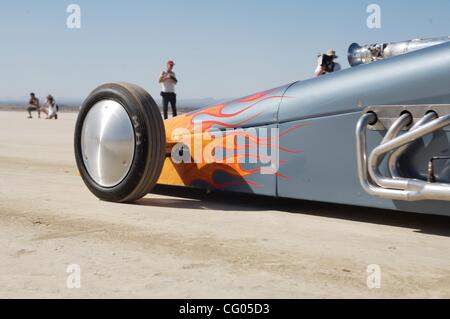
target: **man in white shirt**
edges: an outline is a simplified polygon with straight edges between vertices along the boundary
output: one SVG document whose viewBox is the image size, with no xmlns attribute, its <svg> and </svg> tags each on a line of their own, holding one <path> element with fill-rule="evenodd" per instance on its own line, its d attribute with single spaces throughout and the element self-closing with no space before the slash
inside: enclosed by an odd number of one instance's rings
<svg viewBox="0 0 450 319">
<path fill-rule="evenodd" d="M 163 107 L 164 119 L 168 119 L 168 108 L 169 102 L 171 105 L 173 118 L 177 116 L 176 103 L 176 99 L 175 86 L 177 85 L 178 81 L 174 72 L 173 71 L 174 63 L 171 59 L 167 63 L 167 69 L 164 71 L 162 71 L 159 79 L 159 83 L 161 84 L 162 89 L 161 94 L 163 103 Z"/>
<path fill-rule="evenodd" d="M 315 71 L 315 77 L 319 77 L 326 74 L 336 72 L 341 70 L 341 67 L 339 63 L 333 61 L 338 58 L 335 51 L 334 50 L 330 50 L 325 54 L 323 54 L 319 56 L 318 65 Z"/>
<path fill-rule="evenodd" d="M 46 99 L 45 104 L 46 107 L 42 108 L 42 111 L 47 115 L 47 119 L 58 119 L 58 115 L 59 107 L 56 103 L 55 100 L 52 95 L 48 95 Z"/>
</svg>

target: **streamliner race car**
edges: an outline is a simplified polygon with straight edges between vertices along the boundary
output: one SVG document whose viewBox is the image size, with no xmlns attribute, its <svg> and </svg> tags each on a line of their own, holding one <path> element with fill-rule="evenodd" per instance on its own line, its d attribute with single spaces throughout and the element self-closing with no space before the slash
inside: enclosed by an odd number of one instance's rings
<svg viewBox="0 0 450 319">
<path fill-rule="evenodd" d="M 140 87 L 124 83 L 105 84 L 94 90 L 84 102 L 78 117 L 75 132 L 75 155 L 80 174 L 89 190 L 102 200 L 116 202 L 133 202 L 150 193 L 156 184 L 164 184 L 361 206 L 430 214 L 450 215 L 450 37 L 363 46 L 351 45 L 349 53 L 351 68 L 317 78 L 293 83 L 248 96 L 240 99 L 188 113 L 163 122 L 159 109 L 150 95 Z"/>
</svg>

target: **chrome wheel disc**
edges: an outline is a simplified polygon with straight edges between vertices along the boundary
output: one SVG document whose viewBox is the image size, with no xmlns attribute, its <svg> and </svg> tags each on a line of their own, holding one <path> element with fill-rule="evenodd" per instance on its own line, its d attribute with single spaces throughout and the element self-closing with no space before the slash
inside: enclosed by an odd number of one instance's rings
<svg viewBox="0 0 450 319">
<path fill-rule="evenodd" d="M 102 100 L 94 105 L 87 114 L 83 124 L 81 136 L 81 148 L 84 164 L 91 178 L 98 184 L 103 187 L 113 187 L 121 183 L 127 175 L 133 162 L 135 147 L 135 136 L 133 126 L 130 118 L 124 107 L 118 102 L 111 100 Z"/>
</svg>

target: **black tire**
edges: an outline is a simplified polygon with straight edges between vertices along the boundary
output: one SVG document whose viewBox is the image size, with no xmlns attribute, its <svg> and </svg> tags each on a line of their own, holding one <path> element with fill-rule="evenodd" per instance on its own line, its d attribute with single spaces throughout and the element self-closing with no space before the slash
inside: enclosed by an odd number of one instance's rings
<svg viewBox="0 0 450 319">
<path fill-rule="evenodd" d="M 152 190 L 160 176 L 165 157 L 165 150 L 166 139 L 164 125 L 158 106 L 150 95 L 143 89 L 135 85 L 126 83 L 111 83 L 98 86 L 84 101 L 76 122 L 74 141 L 75 155 L 78 168 L 83 181 L 92 193 L 100 199 L 105 201 L 122 203 L 135 201 L 145 196 Z M 113 100 L 121 104 L 127 112 L 133 124 L 135 139 L 134 157 L 127 176 L 117 185 L 110 188 L 102 187 L 92 179 L 85 166 L 83 159 L 81 143 L 81 137 L 84 121 L 90 109 L 98 102 L 106 99 Z"/>
</svg>

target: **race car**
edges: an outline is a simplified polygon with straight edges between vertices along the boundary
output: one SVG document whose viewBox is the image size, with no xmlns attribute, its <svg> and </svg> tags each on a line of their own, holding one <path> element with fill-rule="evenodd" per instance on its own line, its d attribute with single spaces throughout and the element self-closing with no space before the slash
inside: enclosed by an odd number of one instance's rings
<svg viewBox="0 0 450 319">
<path fill-rule="evenodd" d="M 160 184 L 352 205 L 430 214 L 450 215 L 450 43 L 447 39 L 438 41 L 420 40 L 363 47 L 352 45 L 349 54 L 349 61 L 354 67 L 309 80 L 292 83 L 228 102 L 198 110 L 164 121 L 154 100 L 144 89 L 128 83 L 109 83 L 96 88 L 84 101 L 77 120 L 74 143 L 76 160 L 80 175 L 91 192 L 102 200 L 114 202 L 133 202 L 147 195 L 156 185 Z M 396 49 L 402 53 L 391 54 Z"/>
</svg>

